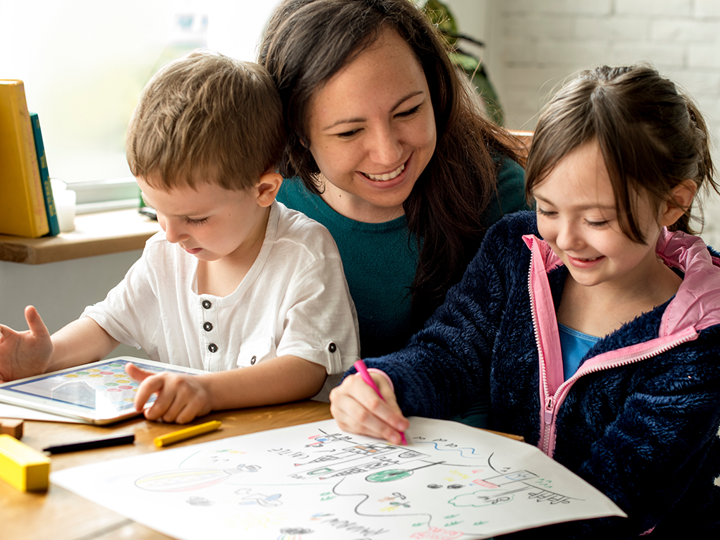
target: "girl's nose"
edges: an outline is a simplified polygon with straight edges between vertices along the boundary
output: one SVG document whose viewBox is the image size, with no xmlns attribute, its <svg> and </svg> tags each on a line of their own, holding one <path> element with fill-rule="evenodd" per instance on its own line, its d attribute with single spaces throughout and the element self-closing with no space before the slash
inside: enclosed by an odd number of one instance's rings
<svg viewBox="0 0 720 540">
<path fill-rule="evenodd" d="M 577 229 L 577 225 L 573 223 L 565 221 L 559 225 L 556 243 L 559 248 L 564 251 L 571 251 L 581 247 L 582 241 Z"/>
</svg>

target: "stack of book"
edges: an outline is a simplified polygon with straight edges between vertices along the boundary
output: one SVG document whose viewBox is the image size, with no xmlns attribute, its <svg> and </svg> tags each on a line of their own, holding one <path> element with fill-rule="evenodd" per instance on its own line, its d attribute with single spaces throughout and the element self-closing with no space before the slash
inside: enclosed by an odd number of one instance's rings
<svg viewBox="0 0 720 540">
<path fill-rule="evenodd" d="M 38 115 L 28 111 L 23 81 L 0 79 L 0 234 L 12 235 L 32 238 L 57 235 L 60 231 L 51 186 Z"/>
</svg>

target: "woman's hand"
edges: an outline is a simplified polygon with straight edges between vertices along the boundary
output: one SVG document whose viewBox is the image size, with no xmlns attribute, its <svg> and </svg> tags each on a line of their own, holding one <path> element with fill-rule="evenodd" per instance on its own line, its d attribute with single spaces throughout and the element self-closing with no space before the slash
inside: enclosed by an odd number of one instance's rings
<svg viewBox="0 0 720 540">
<path fill-rule="evenodd" d="M 135 398 L 135 410 L 142 411 L 151 394 L 157 394 L 156 401 L 144 413 L 146 419 L 153 421 L 158 420 L 182 424 L 190 422 L 197 417 L 208 414 L 212 409 L 211 397 L 202 381 L 202 375 L 181 374 L 168 372 L 156 373 L 142 369 L 132 364 L 127 364 L 126 369 L 127 374 L 135 380 L 141 382 Z"/>
<path fill-rule="evenodd" d="M 376 373 L 370 373 L 385 401 L 357 374 L 345 378 L 342 384 L 330 392 L 331 412 L 338 425 L 342 430 L 383 439 L 398 445 L 402 443 L 401 433 L 409 427 L 409 421 L 403 416 L 399 407 L 394 393 L 385 377 Z"/>
</svg>

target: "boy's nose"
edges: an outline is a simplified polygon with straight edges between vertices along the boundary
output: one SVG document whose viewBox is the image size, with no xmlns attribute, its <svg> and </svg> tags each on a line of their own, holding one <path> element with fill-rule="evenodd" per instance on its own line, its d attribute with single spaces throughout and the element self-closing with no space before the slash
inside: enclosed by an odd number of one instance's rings
<svg viewBox="0 0 720 540">
<path fill-rule="evenodd" d="M 177 243 L 186 238 L 187 236 L 183 231 L 181 227 L 174 223 L 168 220 L 164 220 L 164 223 L 161 223 L 161 226 L 165 232 L 167 240 L 171 243 Z"/>
</svg>

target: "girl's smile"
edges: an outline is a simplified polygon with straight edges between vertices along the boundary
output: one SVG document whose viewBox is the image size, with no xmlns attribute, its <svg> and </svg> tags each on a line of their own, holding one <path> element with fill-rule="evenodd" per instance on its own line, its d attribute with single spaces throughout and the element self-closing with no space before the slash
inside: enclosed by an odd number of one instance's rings
<svg viewBox="0 0 720 540">
<path fill-rule="evenodd" d="M 659 211 L 654 209 L 647 194 L 638 194 L 634 217 L 647 240 L 646 244 L 634 242 L 621 230 L 615 204 L 615 197 L 609 175 L 598 143 L 594 140 L 573 150 L 559 162 L 543 181 L 536 185 L 533 191 L 537 206 L 539 232 L 569 270 L 571 278 L 577 285 L 594 288 L 606 298 L 614 298 L 619 294 L 638 295 L 638 291 L 647 291 L 661 283 L 676 286 L 679 278 L 655 256 L 655 247 L 662 228 Z"/>
</svg>

